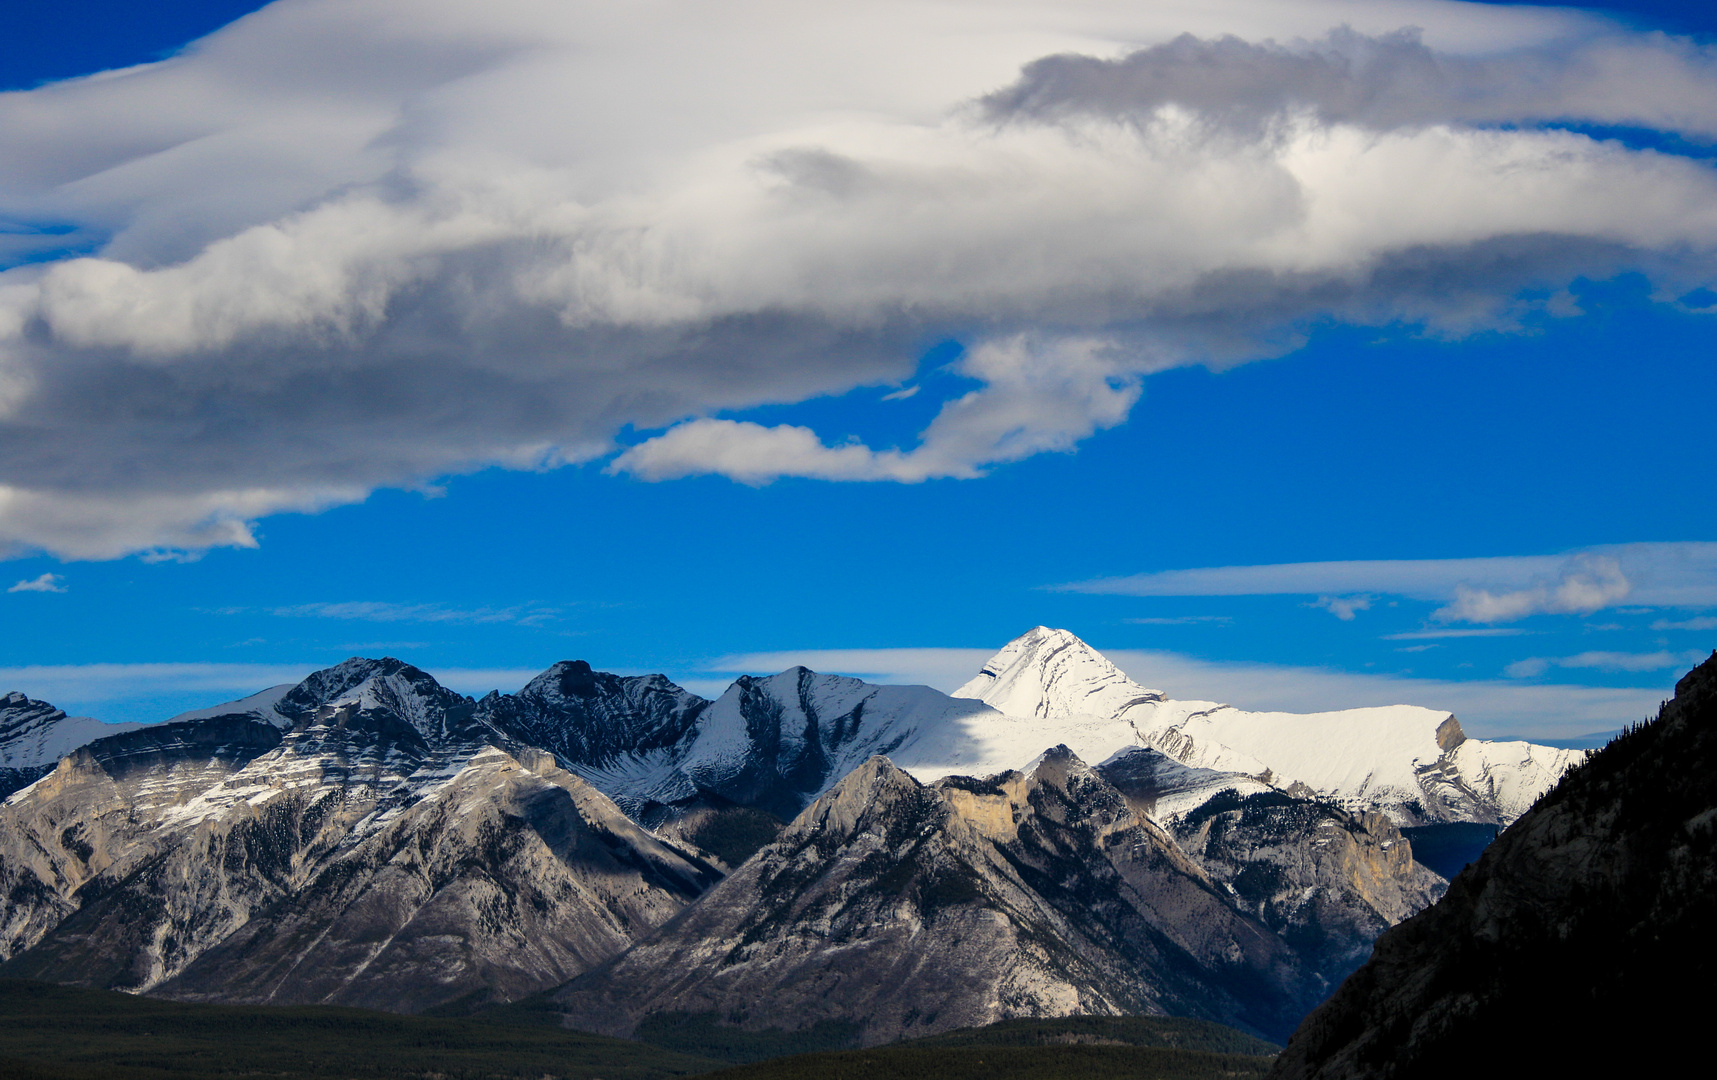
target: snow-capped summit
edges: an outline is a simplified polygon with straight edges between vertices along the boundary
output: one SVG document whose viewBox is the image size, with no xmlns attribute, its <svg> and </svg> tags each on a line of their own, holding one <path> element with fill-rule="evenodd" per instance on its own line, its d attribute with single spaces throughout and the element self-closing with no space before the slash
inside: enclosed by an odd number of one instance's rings
<svg viewBox="0 0 1717 1080">
<path fill-rule="evenodd" d="M 1064 730 L 1068 744 L 1090 760 L 1101 761 L 1132 746 L 1149 746 L 1192 768 L 1258 779 L 1277 787 L 1333 799 L 1354 810 L 1381 809 L 1402 826 L 1445 821 L 1511 822 L 1585 753 L 1534 745 L 1469 739 L 1449 712 L 1409 705 L 1395 705 L 1307 714 L 1252 712 L 1211 701 L 1182 701 L 1142 686 L 1069 631 L 1038 626 L 1005 646 L 955 696 L 980 699 L 1004 714 L 1052 721 Z"/>
<path fill-rule="evenodd" d="M 360 716 L 374 713 L 392 716 L 406 722 L 422 736 L 432 739 L 449 734 L 469 721 L 475 702 L 442 686 L 423 670 L 393 658 L 372 659 L 355 657 L 335 666 L 314 673 L 278 700 L 272 710 L 294 723 L 327 710 L 349 710 Z"/>
<path fill-rule="evenodd" d="M 1102 716 L 1124 721 L 1132 710 L 1164 701 L 1164 693 L 1136 684 L 1107 659 L 1069 631 L 1037 626 L 1009 643 L 986 663 L 978 675 L 952 693 L 954 697 L 979 699 L 1004 714 L 1056 720 L 1077 716 Z"/>
</svg>

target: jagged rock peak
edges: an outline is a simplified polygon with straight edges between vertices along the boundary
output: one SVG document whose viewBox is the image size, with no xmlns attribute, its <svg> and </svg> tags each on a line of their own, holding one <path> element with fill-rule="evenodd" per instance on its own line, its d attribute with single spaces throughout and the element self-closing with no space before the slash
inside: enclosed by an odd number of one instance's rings
<svg viewBox="0 0 1717 1080">
<path fill-rule="evenodd" d="M 696 700 L 696 696 L 685 691 L 660 674 L 627 677 L 596 671 L 586 660 L 564 660 L 556 663 L 527 683 L 518 695 L 547 702 L 564 702 L 576 699 L 592 699 L 613 692 L 616 687 L 637 687 L 676 694 Z"/>
<path fill-rule="evenodd" d="M 954 692 L 953 696 L 979 699 L 1007 715 L 1060 719 L 1075 716 L 1098 716 L 1122 719 L 1129 708 L 1165 701 L 1164 693 L 1139 685 L 1124 674 L 1112 662 L 1069 631 L 1038 626 L 1010 642 L 984 665 L 978 676 Z"/>
<path fill-rule="evenodd" d="M 687 737 L 708 701 L 677 686 L 662 675 L 622 676 L 594 670 L 586 660 L 559 661 L 533 679 L 515 695 L 490 694 L 476 708 L 481 719 L 532 745 L 551 751 L 564 761 L 577 766 L 607 766 L 621 758 L 655 752 L 676 746 Z"/>
<path fill-rule="evenodd" d="M 281 698 L 273 710 L 294 724 L 316 714 L 319 709 L 350 707 L 360 714 L 376 711 L 390 713 L 425 735 L 438 735 L 447 729 L 449 711 L 469 715 L 471 700 L 441 686 L 430 674 L 392 657 L 377 659 L 354 657 L 338 665 L 314 672 Z"/>
<path fill-rule="evenodd" d="M 877 819 L 893 817 L 901 802 L 918 800 L 925 789 L 918 781 L 883 755 L 873 755 L 826 793 L 789 826 L 786 836 L 818 832 L 834 837 L 849 837 L 862 830 L 867 823 Z"/>
<path fill-rule="evenodd" d="M 44 725 L 52 724 L 65 717 L 63 711 L 46 702 L 34 700 L 22 693 L 14 691 L 0 697 L 0 745 L 7 743 L 26 731 L 36 729 Z"/>
</svg>

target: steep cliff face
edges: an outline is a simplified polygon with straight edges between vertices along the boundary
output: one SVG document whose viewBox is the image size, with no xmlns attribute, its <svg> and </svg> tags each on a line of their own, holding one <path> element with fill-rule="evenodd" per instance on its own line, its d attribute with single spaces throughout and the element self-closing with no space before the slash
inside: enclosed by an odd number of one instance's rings
<svg viewBox="0 0 1717 1080">
<path fill-rule="evenodd" d="M 1456 877 L 1438 904 L 1381 936 L 1373 957 L 1297 1030 L 1272 1074 L 1283 1078 L 1430 1077 L 1471 1070 L 1476 1059 L 1493 1072 L 1531 1069 L 1534 1074 L 1584 1075 L 1595 1060 L 1624 1060 L 1635 1071 L 1703 1059 L 1711 978 L 1717 975 L 1717 657 L 1685 676 L 1656 721 L 1626 733 L 1569 776 Z"/>
<path fill-rule="evenodd" d="M 588 784 L 555 767 L 547 754 L 513 756 L 489 747 L 475 754 L 448 783 L 403 809 L 371 833 L 321 861 L 288 903 L 259 914 L 154 990 L 156 995 L 188 1000 L 283 1004 L 326 1003 L 416 1011 L 459 998 L 510 1000 L 561 982 L 624 949 L 634 938 L 665 921 L 715 881 L 716 876 L 639 829 Z"/>
<path fill-rule="evenodd" d="M 554 985 L 656 926 L 719 876 L 715 869 L 643 832 L 596 790 L 475 718 L 474 704 L 399 661 L 351 661 L 315 675 L 262 709 L 228 709 L 99 741 L 63 759 L 54 772 L 0 808 L 0 882 L 9 897 L 3 924 L 6 975 L 216 1000 L 345 1001 L 403 1009 L 421 1008 L 479 991 L 505 997 Z"/>
<path fill-rule="evenodd" d="M 1030 770 L 983 781 L 953 778 L 925 787 L 881 756 L 868 760 L 792 822 L 779 837 L 657 934 L 605 966 L 574 980 L 554 996 L 571 1026 L 624 1034 L 653 1012 L 713 1013 L 743 1026 L 800 1029 L 828 1019 L 855 1024 L 866 1044 L 1018 1016 L 1160 1012 L 1207 1017 L 1279 1034 L 1315 993 L 1278 937 L 1234 906 L 1153 824 L 1135 816 L 1119 793 L 1062 747 Z"/>
</svg>

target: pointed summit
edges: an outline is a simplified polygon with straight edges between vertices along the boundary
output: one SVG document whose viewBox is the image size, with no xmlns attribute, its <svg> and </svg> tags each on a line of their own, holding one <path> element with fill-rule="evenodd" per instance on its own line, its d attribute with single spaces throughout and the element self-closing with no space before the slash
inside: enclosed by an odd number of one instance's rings
<svg viewBox="0 0 1717 1080">
<path fill-rule="evenodd" d="M 1164 693 L 1136 684 L 1107 659 L 1069 631 L 1038 626 L 1010 642 L 985 664 L 979 675 L 953 693 L 955 697 L 976 698 L 1007 715 L 1056 720 L 1077 716 L 1096 716 L 1123 720 L 1131 708 L 1165 701 Z"/>
</svg>

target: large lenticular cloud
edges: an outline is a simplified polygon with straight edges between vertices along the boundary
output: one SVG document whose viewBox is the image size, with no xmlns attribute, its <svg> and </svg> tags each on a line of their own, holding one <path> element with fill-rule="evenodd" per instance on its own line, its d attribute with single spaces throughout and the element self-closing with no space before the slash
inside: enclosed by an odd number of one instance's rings
<svg viewBox="0 0 1717 1080">
<path fill-rule="evenodd" d="M 620 428 L 666 429 L 612 458 L 607 468 L 650 481 L 713 471 L 753 484 L 783 476 L 902 481 L 976 476 L 998 463 L 1060 449 L 1124 421 L 1150 371 L 1280 354 L 1310 319 L 1419 323 L 1450 333 L 1512 324 L 1575 276 L 1644 268 L 1671 291 L 1706 282 L 1717 242 L 1717 176 L 1706 163 L 1582 135 L 1596 124 L 1717 135 L 1717 57 L 1690 44 L 1559 12 L 1453 4 L 869 3 L 283 0 L 160 64 L 0 96 L 0 382 L 0 546 L 76 558 L 254 543 L 248 522 L 484 465 L 539 467 L 611 456 Z M 958 365 L 980 388 L 948 402 L 914 448 L 830 445 L 809 428 L 765 426 L 716 414 L 906 379 L 927 343 L 953 336 L 968 346 Z"/>
</svg>

